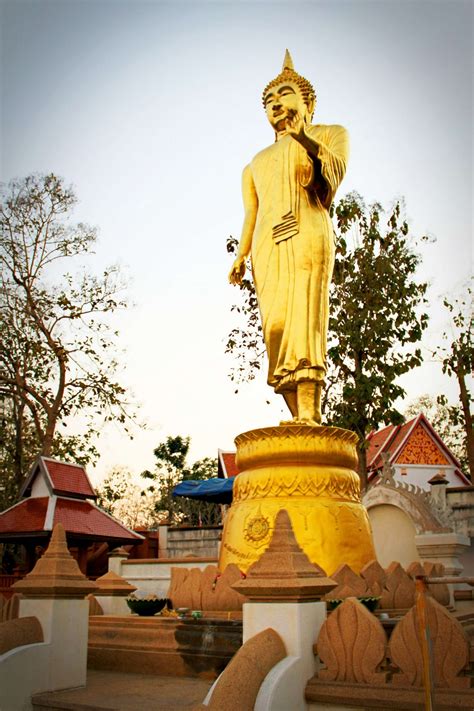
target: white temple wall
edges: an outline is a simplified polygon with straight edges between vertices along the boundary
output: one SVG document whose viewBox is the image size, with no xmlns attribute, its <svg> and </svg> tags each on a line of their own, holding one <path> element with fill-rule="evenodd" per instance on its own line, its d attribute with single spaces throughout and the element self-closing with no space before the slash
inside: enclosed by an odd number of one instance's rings
<svg viewBox="0 0 474 711">
<path fill-rule="evenodd" d="M 394 478 L 399 481 L 409 484 L 413 484 L 427 491 L 430 489 L 429 480 L 438 473 L 442 471 L 445 476 L 449 486 L 462 486 L 463 482 L 455 473 L 454 467 L 450 466 L 430 465 L 396 464 L 394 466 L 395 473 Z M 402 474 L 403 470 L 407 474 Z"/>
<path fill-rule="evenodd" d="M 399 561 L 404 568 L 412 562 L 420 560 L 415 543 L 416 529 L 410 517 L 401 509 L 395 506 L 387 504 L 381 504 L 369 508 L 368 513 L 372 528 L 377 559 L 384 568 L 388 567 L 392 561 Z"/>
</svg>

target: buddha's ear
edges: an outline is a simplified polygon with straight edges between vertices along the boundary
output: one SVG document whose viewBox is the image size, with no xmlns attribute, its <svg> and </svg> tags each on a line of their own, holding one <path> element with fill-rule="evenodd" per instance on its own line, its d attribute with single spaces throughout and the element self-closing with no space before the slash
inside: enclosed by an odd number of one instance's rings
<svg viewBox="0 0 474 711">
<path fill-rule="evenodd" d="M 313 115 L 315 106 L 315 101 L 313 97 L 306 102 L 307 110 L 307 115 L 308 121 L 310 124 Z"/>
</svg>

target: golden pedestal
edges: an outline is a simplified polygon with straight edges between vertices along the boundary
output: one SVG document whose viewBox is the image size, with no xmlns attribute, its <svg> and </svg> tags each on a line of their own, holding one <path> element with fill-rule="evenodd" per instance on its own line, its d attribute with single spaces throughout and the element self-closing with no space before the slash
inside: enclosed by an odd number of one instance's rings
<svg viewBox="0 0 474 711">
<path fill-rule="evenodd" d="M 218 568 L 222 570 L 230 563 L 235 563 L 244 573 L 263 553 L 271 539 L 277 513 L 282 509 L 287 509 L 297 542 L 312 562 L 321 566 L 328 575 L 332 574 L 340 564 L 347 563 L 357 574 L 367 562 L 376 558 L 368 515 L 360 500 L 359 478 L 355 470 L 357 466 L 356 437 L 354 433 L 339 428 L 289 425 L 253 430 L 236 437 L 237 454 L 236 461 L 240 471 L 234 485 L 233 501 L 226 518 Z"/>
</svg>

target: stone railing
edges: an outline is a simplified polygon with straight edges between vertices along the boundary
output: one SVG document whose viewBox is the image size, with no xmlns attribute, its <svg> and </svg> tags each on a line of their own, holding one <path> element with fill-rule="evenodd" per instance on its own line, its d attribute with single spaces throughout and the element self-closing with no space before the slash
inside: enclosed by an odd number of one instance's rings
<svg viewBox="0 0 474 711">
<path fill-rule="evenodd" d="M 359 598 L 370 597 L 380 598 L 378 609 L 389 613 L 411 608 L 415 602 L 415 577 L 422 575 L 444 577 L 444 567 L 438 563 L 424 563 L 414 562 L 408 566 L 406 570 L 397 562 L 392 562 L 386 570 L 375 560 L 367 564 L 358 576 L 348 565 L 342 565 L 330 576 L 339 585 L 326 595 L 326 601 L 337 600 L 343 600 L 349 597 L 355 597 Z M 430 594 L 441 604 L 447 606 L 450 602 L 450 593 L 447 584 L 437 584 L 428 587 Z"/>
<path fill-rule="evenodd" d="M 323 666 L 309 682 L 306 688 L 306 697 L 311 709 L 318 709 L 322 703 L 329 703 L 335 709 L 349 704 L 353 708 L 384 708 L 396 702 L 399 708 L 422 708 L 428 694 L 437 709 L 474 708 L 474 672 L 470 658 L 470 644 L 467 634 L 457 619 L 431 596 L 425 596 L 421 613 L 414 605 L 402 618 L 394 628 L 389 641 L 381 622 L 355 598 L 349 598 L 331 613 L 321 628 L 316 645 L 317 654 Z M 429 627 L 430 649 L 427 640 L 427 629 Z M 424 615 L 425 624 L 419 622 Z"/>
<path fill-rule="evenodd" d="M 379 598 L 379 609 L 390 614 L 408 610 L 415 603 L 415 577 L 421 575 L 440 577 L 444 575 L 443 565 L 436 563 L 423 563 L 413 562 L 406 570 L 397 562 L 393 562 L 385 571 L 375 559 L 367 564 L 358 576 L 348 565 L 341 565 L 331 577 L 338 585 L 325 598 L 326 602 L 353 597 L 372 597 Z M 196 610 L 209 611 L 232 611 L 241 610 L 246 598 L 230 587 L 242 577 L 237 566 L 230 564 L 221 575 L 215 565 L 209 565 L 203 571 L 196 568 L 171 568 L 171 581 L 167 597 L 171 598 L 174 608 L 185 607 Z M 451 603 L 448 585 L 442 583 L 427 587 L 430 593 L 440 604 L 447 606 Z"/>
<path fill-rule="evenodd" d="M 168 596 L 171 600 L 174 608 L 186 607 L 191 609 L 205 611 L 240 611 L 246 598 L 230 587 L 241 578 L 241 573 L 235 564 L 229 564 L 221 575 L 215 565 L 209 565 L 203 571 L 196 568 L 187 569 L 175 567 L 171 567 L 171 581 Z"/>
<path fill-rule="evenodd" d="M 0 656 L 11 650 L 23 646 L 43 642 L 43 634 L 42 627 L 38 619 L 32 616 L 9 620 L 0 623 Z"/>
</svg>

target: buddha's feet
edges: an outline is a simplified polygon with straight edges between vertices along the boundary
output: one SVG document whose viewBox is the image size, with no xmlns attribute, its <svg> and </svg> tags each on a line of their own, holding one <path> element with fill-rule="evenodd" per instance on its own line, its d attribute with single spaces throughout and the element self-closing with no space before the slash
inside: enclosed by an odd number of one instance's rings
<svg viewBox="0 0 474 711">
<path fill-rule="evenodd" d="M 292 419 L 280 421 L 280 426 L 297 425 L 302 426 L 300 425 L 313 426 L 321 426 L 321 422 L 314 419 L 308 418 L 302 418 L 296 417 Z"/>
</svg>

